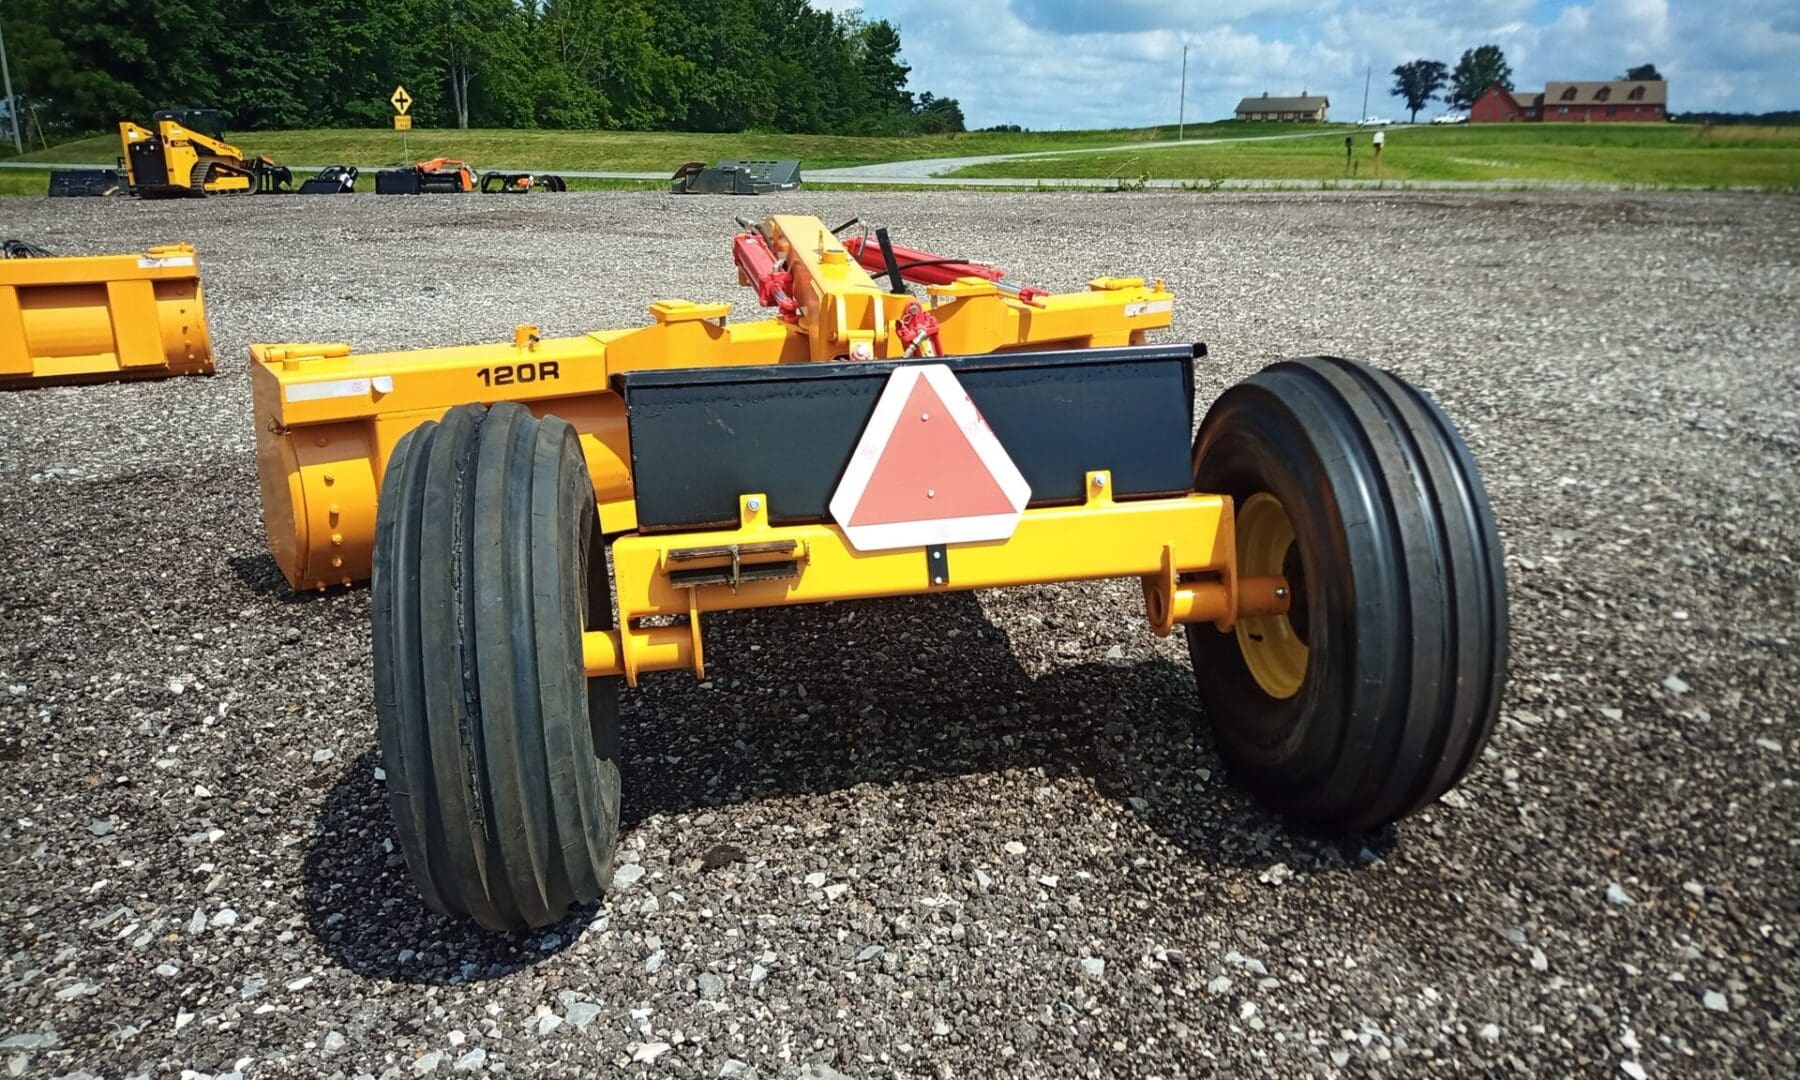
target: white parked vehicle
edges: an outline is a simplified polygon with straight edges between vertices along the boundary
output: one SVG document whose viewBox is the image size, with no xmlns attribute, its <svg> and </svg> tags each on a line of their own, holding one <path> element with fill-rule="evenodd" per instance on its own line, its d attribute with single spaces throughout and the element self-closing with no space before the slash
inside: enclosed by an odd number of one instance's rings
<svg viewBox="0 0 1800 1080">
<path fill-rule="evenodd" d="M 1358 126 L 1391 126 L 1395 122 L 1390 119 L 1373 116 L 1366 116 L 1358 122 Z"/>
<path fill-rule="evenodd" d="M 1431 124 L 1462 124 L 1469 122 L 1469 114 L 1462 112 L 1448 111 L 1432 119 Z"/>
</svg>

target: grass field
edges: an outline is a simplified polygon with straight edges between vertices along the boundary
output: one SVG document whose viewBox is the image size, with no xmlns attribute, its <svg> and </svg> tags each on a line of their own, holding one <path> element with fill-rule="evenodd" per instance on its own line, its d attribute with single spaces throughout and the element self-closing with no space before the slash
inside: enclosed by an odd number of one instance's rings
<svg viewBox="0 0 1800 1080">
<path fill-rule="evenodd" d="M 1800 188 L 1800 128 L 1782 127 L 1609 124 L 1401 125 L 1388 130 L 1381 176 L 1390 180 L 1577 181 L 1683 187 Z M 951 175 L 963 177 L 1111 177 L 1181 179 L 1337 180 L 1346 177 L 1344 145 L 1339 138 L 1180 147 L 1060 156 L 988 163 L 965 168 Z M 1373 177 L 1369 131 L 1355 133 L 1355 177 Z"/>
<path fill-rule="evenodd" d="M 47 171 L 4 169 L 0 171 L 0 196 L 9 195 L 44 195 L 47 190 L 49 173 Z"/>
<path fill-rule="evenodd" d="M 1174 127 L 1025 133 L 973 133 L 918 138 L 431 129 L 412 132 L 407 161 L 445 155 L 488 168 L 669 173 L 683 161 L 743 157 L 799 157 L 809 170 L 922 158 L 1052 152 L 1051 156 L 984 163 L 950 174 L 959 178 L 1147 178 L 1174 180 L 1244 179 L 1312 183 L 1346 178 L 1344 147 L 1339 136 L 1069 153 L 1056 152 L 1173 140 Z M 1389 129 L 1381 179 L 1489 182 L 1558 181 L 1638 184 L 1662 187 L 1800 189 L 1800 127 L 1533 124 L 1460 126 L 1400 125 Z M 234 135 L 244 149 L 298 165 L 352 164 L 367 167 L 401 162 L 400 136 L 390 131 L 304 130 Z M 36 151 L 14 160 L 112 164 L 118 156 L 116 139 L 98 135 Z M 1188 139 L 1240 138 L 1276 134 L 1314 135 L 1320 129 L 1225 123 L 1187 125 Z M 46 172 L 0 168 L 0 194 L 42 194 L 48 185 Z M 1369 131 L 1341 128 L 1355 139 L 1355 178 L 1373 178 Z M 639 183 L 576 179 L 571 186 L 583 189 L 645 186 Z"/>
<path fill-rule="evenodd" d="M 1175 139 L 1175 125 L 1151 128 L 1055 132 L 975 132 L 950 135 L 887 138 L 813 135 L 418 129 L 410 133 L 405 155 L 399 133 L 381 130 L 301 130 L 228 134 L 243 151 L 298 165 L 386 165 L 441 156 L 466 160 L 480 167 L 669 173 L 687 160 L 798 157 L 807 168 L 828 168 L 921 158 L 1046 151 Z M 31 152 L 9 160 L 112 164 L 120 154 L 117 134 L 103 134 Z M 1212 138 L 1267 134 L 1232 122 L 1186 125 L 1188 138 Z"/>
</svg>

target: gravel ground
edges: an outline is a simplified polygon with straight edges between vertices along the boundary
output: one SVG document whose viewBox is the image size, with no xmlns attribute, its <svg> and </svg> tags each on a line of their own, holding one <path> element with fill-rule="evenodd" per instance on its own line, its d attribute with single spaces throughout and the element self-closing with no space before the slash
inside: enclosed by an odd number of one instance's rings
<svg viewBox="0 0 1800 1080">
<path fill-rule="evenodd" d="M 6 199 L 1 229 L 73 253 L 187 239 L 201 246 L 219 377 L 0 395 L 0 1063 L 9 1075 L 411 1076 L 469 1074 L 814 1077 L 1482 1074 L 1794 1076 L 1800 1065 L 1797 557 L 1800 543 L 1800 199 L 1750 196 L 1172 196 L 804 194 L 746 202 L 605 193 L 525 200 L 211 200 L 196 205 Z M 526 319 L 555 334 L 638 322 L 653 296 L 746 301 L 727 260 L 732 214 L 781 209 L 882 219 L 905 241 L 1000 262 L 1031 282 L 1065 289 L 1101 272 L 1164 274 L 1181 295 L 1173 336 L 1209 342 L 1200 401 L 1279 356 L 1329 350 L 1374 359 L 1434 391 L 1462 426 L 1487 476 L 1509 551 L 1514 626 L 1511 692 L 1486 759 L 1443 804 L 1382 834 L 1331 841 L 1287 831 L 1233 788 L 1200 715 L 1183 649 L 1147 634 L 1135 584 L 1088 585 L 718 617 L 709 624 L 709 682 L 662 674 L 626 699 L 626 822 L 615 894 L 544 933 L 497 939 L 423 909 L 393 853 L 375 747 L 365 589 L 294 598 L 263 549 L 245 353 L 250 340 L 349 340 L 369 349 L 501 340 Z"/>
</svg>

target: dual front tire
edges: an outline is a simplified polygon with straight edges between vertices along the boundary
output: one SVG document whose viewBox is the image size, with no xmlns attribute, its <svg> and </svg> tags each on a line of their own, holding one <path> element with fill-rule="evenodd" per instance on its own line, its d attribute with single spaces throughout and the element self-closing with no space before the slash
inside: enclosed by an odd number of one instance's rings
<svg viewBox="0 0 1800 1080">
<path fill-rule="evenodd" d="M 372 590 L 376 700 L 388 796 L 399 844 L 418 890 L 429 905 L 499 931 L 547 925 L 563 917 L 572 905 L 594 899 L 610 884 L 619 817 L 618 679 L 584 676 L 582 629 L 611 627 L 612 603 L 593 491 L 574 430 L 562 420 L 534 418 L 522 405 L 504 404 L 463 406 L 409 433 L 397 444 L 379 503 Z"/>
<path fill-rule="evenodd" d="M 1502 550 L 1488 497 L 1467 447 L 1436 402 L 1395 376 L 1346 360 L 1322 357 L 1277 363 L 1225 392 L 1210 410 L 1195 439 L 1195 490 L 1230 495 L 1236 507 L 1239 571 L 1248 576 L 1283 574 L 1291 585 L 1289 614 L 1242 619 L 1229 634 L 1198 624 L 1186 630 L 1202 702 L 1218 743 L 1234 772 L 1262 802 L 1293 820 L 1332 830 L 1357 830 L 1394 822 L 1429 804 L 1463 777 L 1484 747 L 1498 713 L 1506 669 L 1508 619 Z"/>
<path fill-rule="evenodd" d="M 1359 830 L 1395 821 L 1429 804 L 1460 779 L 1478 756 L 1494 724 L 1505 677 L 1507 614 L 1501 549 L 1487 497 L 1465 444 L 1433 401 L 1395 377 L 1346 360 L 1314 358 L 1277 364 L 1227 391 L 1210 410 L 1194 443 L 1195 489 L 1233 499 L 1240 574 L 1287 578 L 1289 612 L 1240 620 L 1230 632 L 1190 625 L 1187 638 L 1206 715 L 1231 770 L 1265 803 L 1293 820 L 1330 830 Z M 400 848 L 419 891 L 430 907 L 503 931 L 548 925 L 610 885 L 620 804 L 618 677 L 587 678 L 582 659 L 582 631 L 611 627 L 614 614 L 592 484 L 571 426 L 505 403 L 459 407 L 403 437 L 390 461 L 379 504 L 372 584 L 376 699 L 389 800 Z"/>
</svg>

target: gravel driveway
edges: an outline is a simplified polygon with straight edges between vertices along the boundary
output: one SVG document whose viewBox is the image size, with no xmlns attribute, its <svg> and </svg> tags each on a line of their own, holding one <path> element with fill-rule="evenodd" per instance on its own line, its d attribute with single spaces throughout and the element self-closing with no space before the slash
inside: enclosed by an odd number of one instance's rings
<svg viewBox="0 0 1800 1080">
<path fill-rule="evenodd" d="M 1 230 L 74 254 L 188 239 L 200 247 L 221 371 L 217 378 L 0 394 L 0 1066 L 9 1075 L 423 1076 L 966 1077 L 1469 1074 L 1794 1076 L 1800 1068 L 1800 797 L 1800 646 L 1800 199 L 1756 196 L 1319 196 L 802 194 L 748 201 L 604 193 L 520 198 L 3 202 Z M 615 894 L 544 933 L 496 939 L 422 908 L 393 849 L 375 748 L 366 589 L 293 597 L 263 548 L 245 350 L 251 340 L 351 340 L 366 349 L 502 340 L 520 320 L 556 335 L 637 322 L 660 295 L 750 303 L 727 259 L 732 216 L 781 209 L 889 222 L 900 241 L 1006 264 L 1024 281 L 1068 289 L 1099 273 L 1160 273 L 1181 295 L 1173 336 L 1209 342 L 1200 402 L 1279 356 L 1331 350 L 1376 360 L 1435 392 L 1483 464 L 1509 550 L 1514 626 L 1511 692 L 1491 747 L 1460 791 L 1394 830 L 1340 840 L 1295 834 L 1245 801 L 1219 762 L 1178 640 L 1148 634 L 1136 584 L 1085 585 L 714 617 L 709 624 L 709 681 L 660 674 L 626 699 L 626 828 Z"/>
</svg>

